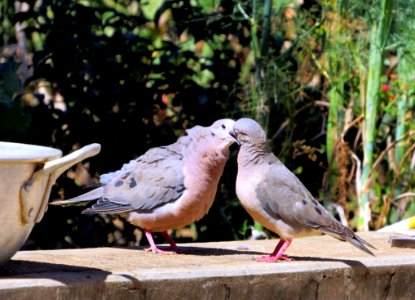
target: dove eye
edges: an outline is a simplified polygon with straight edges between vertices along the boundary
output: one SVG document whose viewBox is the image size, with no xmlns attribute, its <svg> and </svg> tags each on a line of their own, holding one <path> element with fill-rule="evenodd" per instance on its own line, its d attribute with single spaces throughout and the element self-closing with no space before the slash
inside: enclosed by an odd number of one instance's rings
<svg viewBox="0 0 415 300">
<path fill-rule="evenodd" d="M 226 129 L 226 126 L 223 124 L 221 125 L 222 129 Z"/>
</svg>

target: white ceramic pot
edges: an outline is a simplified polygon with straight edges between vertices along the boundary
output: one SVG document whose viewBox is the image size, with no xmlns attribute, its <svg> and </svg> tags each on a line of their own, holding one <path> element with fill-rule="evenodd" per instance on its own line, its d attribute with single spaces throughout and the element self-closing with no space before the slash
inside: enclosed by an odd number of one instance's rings
<svg viewBox="0 0 415 300">
<path fill-rule="evenodd" d="M 62 158 L 62 151 L 47 147 L 24 144 L 4 142 L 0 142 L 0 252 L 0 264 L 4 263 L 14 255 L 19 250 L 26 240 L 35 224 L 41 221 L 46 210 L 52 185 L 61 174 L 69 168 L 84 159 L 98 154 L 101 148 L 99 144 L 92 144 L 84 147 Z"/>
</svg>

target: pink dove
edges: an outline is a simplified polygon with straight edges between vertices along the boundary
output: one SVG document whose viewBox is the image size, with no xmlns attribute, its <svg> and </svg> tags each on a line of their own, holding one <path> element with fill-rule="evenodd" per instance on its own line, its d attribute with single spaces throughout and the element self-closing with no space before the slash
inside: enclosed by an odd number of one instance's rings
<svg viewBox="0 0 415 300">
<path fill-rule="evenodd" d="M 252 217 L 266 228 L 280 236 L 280 241 L 271 255 L 259 258 L 258 261 L 273 262 L 279 260 L 292 260 L 283 254 L 291 243 L 294 237 L 299 237 L 318 233 L 317 231 L 323 232 L 343 241 L 348 241 L 353 245 L 369 254 L 374 255 L 366 246 L 375 248 L 358 236 L 350 229 L 343 225 L 330 215 L 326 209 L 318 202 L 314 198 L 308 190 L 292 172 L 288 170 L 270 150 L 265 133 L 257 122 L 248 118 L 242 118 L 235 123 L 232 135 L 239 140 L 241 145 L 238 155 L 238 172 L 236 182 L 236 193 L 242 205 Z"/>
<path fill-rule="evenodd" d="M 150 245 L 149 250 L 155 253 L 171 253 L 157 248 L 151 232 L 162 232 L 174 252 L 178 252 L 178 248 L 172 238 L 168 235 L 167 230 L 184 227 L 200 219 L 207 214 L 214 200 L 219 180 L 223 172 L 225 164 L 230 154 L 229 148 L 236 140 L 229 133 L 232 129 L 235 122 L 230 119 L 222 119 L 215 122 L 209 127 L 196 126 L 186 131 L 187 135 L 181 137 L 173 144 L 150 149 L 146 153 L 124 165 L 121 170 L 100 176 L 101 186 L 87 193 L 68 200 L 50 202 L 54 205 L 77 205 L 94 200 L 99 200 L 91 207 L 86 209 L 81 213 L 88 214 L 103 213 L 107 214 L 126 213 L 128 222 L 143 229 Z"/>
</svg>

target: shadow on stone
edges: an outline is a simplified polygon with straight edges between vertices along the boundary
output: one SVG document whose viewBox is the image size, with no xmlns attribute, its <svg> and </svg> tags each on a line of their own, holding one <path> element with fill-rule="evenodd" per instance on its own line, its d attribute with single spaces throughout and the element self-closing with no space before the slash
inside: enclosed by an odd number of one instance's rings
<svg viewBox="0 0 415 300">
<path fill-rule="evenodd" d="M 267 253 L 255 251 L 247 250 L 228 249 L 222 248 L 198 247 L 200 246 L 180 246 L 179 244 L 178 248 L 184 252 L 182 253 L 178 253 L 179 255 L 183 254 L 184 255 L 190 255 L 209 256 L 213 256 L 234 255 L 266 255 Z M 171 249 L 167 246 L 165 247 L 161 246 L 160 249 L 169 251 Z M 138 250 L 143 252 L 146 247 L 139 247 Z"/>
<path fill-rule="evenodd" d="M 67 284 L 72 283 L 75 277 L 79 278 L 80 274 L 85 280 L 92 279 L 95 281 L 103 281 L 112 273 L 96 268 L 78 266 L 73 266 L 69 265 L 40 262 L 36 262 L 23 260 L 11 260 L 3 266 L 0 266 L 0 278 L 4 277 L 23 278 L 43 278 L 52 279 Z M 71 276 L 75 274 L 78 276 Z"/>
<path fill-rule="evenodd" d="M 307 257 L 293 256 L 288 256 L 291 258 L 296 261 L 304 261 L 323 262 L 340 262 L 345 264 L 353 268 L 357 268 L 368 269 L 366 265 L 365 265 L 361 262 L 357 260 L 341 259 L 316 257 L 312 257 L 308 256 Z"/>
</svg>

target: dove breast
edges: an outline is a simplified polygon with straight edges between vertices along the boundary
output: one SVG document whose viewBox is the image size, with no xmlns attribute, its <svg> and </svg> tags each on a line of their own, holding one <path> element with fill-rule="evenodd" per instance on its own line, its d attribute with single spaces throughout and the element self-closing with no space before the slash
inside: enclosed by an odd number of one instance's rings
<svg viewBox="0 0 415 300">
<path fill-rule="evenodd" d="M 291 239 L 295 236 L 296 237 L 321 234 L 318 231 L 307 228 L 295 222 L 290 222 L 290 218 L 286 216 L 287 207 L 293 204 L 289 201 L 285 202 L 280 200 L 290 196 L 291 191 L 287 191 L 283 188 L 268 188 L 273 186 L 278 185 L 286 179 L 285 176 L 291 177 L 284 165 L 277 160 L 266 164 L 256 165 L 252 170 L 249 166 L 239 169 L 236 182 L 236 189 L 237 195 L 240 200 L 242 205 L 251 217 L 256 220 L 266 228 L 271 231 L 277 234 L 284 239 Z M 274 182 L 269 182 L 263 179 L 275 178 L 275 174 L 279 174 L 280 178 Z M 268 175 L 272 172 L 272 176 Z"/>
</svg>

